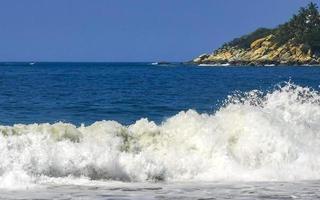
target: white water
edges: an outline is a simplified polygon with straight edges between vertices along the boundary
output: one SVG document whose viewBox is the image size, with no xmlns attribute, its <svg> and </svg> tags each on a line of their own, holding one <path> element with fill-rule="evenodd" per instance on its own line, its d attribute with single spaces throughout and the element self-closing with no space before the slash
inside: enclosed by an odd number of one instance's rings
<svg viewBox="0 0 320 200">
<path fill-rule="evenodd" d="M 163 180 L 168 181 L 241 181 L 291 181 L 320 179 L 320 94 L 316 91 L 288 83 L 284 86 L 266 94 L 256 91 L 230 97 L 226 104 L 213 114 L 200 114 L 193 110 L 181 112 L 158 125 L 144 118 L 129 126 L 124 126 L 114 121 L 101 121 L 88 126 L 77 127 L 71 124 L 60 123 L 52 124 L 40 124 L 5 126 L 0 126 L 0 188 L 11 189 L 29 188 L 49 183 L 72 184 L 86 184 L 109 180 L 148 182 Z"/>
</svg>

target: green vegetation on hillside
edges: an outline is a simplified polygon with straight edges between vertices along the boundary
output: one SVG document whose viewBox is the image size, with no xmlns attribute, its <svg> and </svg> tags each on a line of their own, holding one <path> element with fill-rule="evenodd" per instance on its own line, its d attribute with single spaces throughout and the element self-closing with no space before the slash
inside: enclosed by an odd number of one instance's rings
<svg viewBox="0 0 320 200">
<path fill-rule="evenodd" d="M 258 39 L 265 37 L 271 34 L 272 34 L 272 29 L 262 28 L 260 28 L 255 31 L 247 35 L 235 39 L 230 42 L 227 43 L 223 45 L 223 47 L 232 46 L 232 47 L 236 47 L 244 49 L 246 49 L 250 48 L 251 43 Z"/>
<path fill-rule="evenodd" d="M 237 38 L 230 42 L 223 45 L 223 47 L 235 47 L 239 48 L 246 49 L 250 48 L 250 44 L 257 39 L 265 37 L 269 35 L 274 34 L 273 41 L 280 46 L 288 42 L 291 42 L 297 44 L 303 44 L 314 52 L 320 52 L 320 16 L 318 8 L 315 3 L 311 3 L 305 8 L 300 8 L 299 12 L 292 17 L 287 23 L 281 25 L 274 29 L 260 28 L 253 32 L 247 35 Z"/>
</svg>

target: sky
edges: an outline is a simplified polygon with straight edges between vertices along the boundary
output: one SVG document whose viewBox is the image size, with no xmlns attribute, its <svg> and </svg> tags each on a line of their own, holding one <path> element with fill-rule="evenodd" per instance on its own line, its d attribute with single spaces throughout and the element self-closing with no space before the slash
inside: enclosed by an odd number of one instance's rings
<svg viewBox="0 0 320 200">
<path fill-rule="evenodd" d="M 124 62 L 131 61 L 135 62 L 144 61 L 187 61 L 203 53 L 209 53 L 224 43 L 234 38 L 253 31 L 260 27 L 274 27 L 288 20 L 300 7 L 308 4 L 311 0 L 30 0 L 26 1 L 18 0 L 0 0 L 0 61 L 53 61 Z M 314 1 L 320 5 L 320 0 L 314 0 Z"/>
</svg>

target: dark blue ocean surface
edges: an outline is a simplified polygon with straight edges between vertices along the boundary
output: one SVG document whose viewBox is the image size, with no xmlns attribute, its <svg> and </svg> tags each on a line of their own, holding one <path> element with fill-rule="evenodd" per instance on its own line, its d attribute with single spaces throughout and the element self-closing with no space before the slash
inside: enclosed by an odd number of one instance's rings
<svg viewBox="0 0 320 200">
<path fill-rule="evenodd" d="M 73 123 L 78 125 L 82 123 L 87 125 L 99 120 L 115 120 L 124 124 L 130 124 L 141 118 L 148 118 L 159 123 L 169 117 L 183 110 L 194 109 L 200 112 L 212 113 L 219 108 L 228 95 L 236 91 L 247 91 L 258 89 L 263 91 L 272 90 L 278 84 L 290 80 L 298 85 L 312 87 L 317 90 L 320 83 L 320 68 L 316 67 L 203 67 L 182 65 L 162 66 L 154 66 L 149 63 L 36 63 L 32 65 L 28 63 L 1 63 L 0 70 L 0 125 L 39 123 L 48 122 L 52 123 L 60 121 Z"/>
</svg>

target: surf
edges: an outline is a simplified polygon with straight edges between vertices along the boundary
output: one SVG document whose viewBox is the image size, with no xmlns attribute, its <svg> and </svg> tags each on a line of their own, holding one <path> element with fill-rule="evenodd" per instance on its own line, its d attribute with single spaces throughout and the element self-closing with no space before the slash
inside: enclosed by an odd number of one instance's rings
<svg viewBox="0 0 320 200">
<path fill-rule="evenodd" d="M 69 123 L 17 124 L 10 126 L 0 126 L 0 187 L 7 188 L 19 185 L 38 184 L 49 180 L 62 178 L 66 179 L 83 178 L 94 181 L 154 182 L 165 181 L 276 181 L 314 180 L 320 178 L 320 95 L 318 91 L 308 87 L 303 87 L 289 82 L 268 92 L 264 92 L 256 90 L 230 95 L 223 105 L 214 113 L 199 113 L 194 110 L 182 111 L 159 124 L 144 118 L 139 120 L 132 124 L 127 126 L 114 121 L 99 121 L 87 126 L 82 125 L 78 127 Z"/>
</svg>

